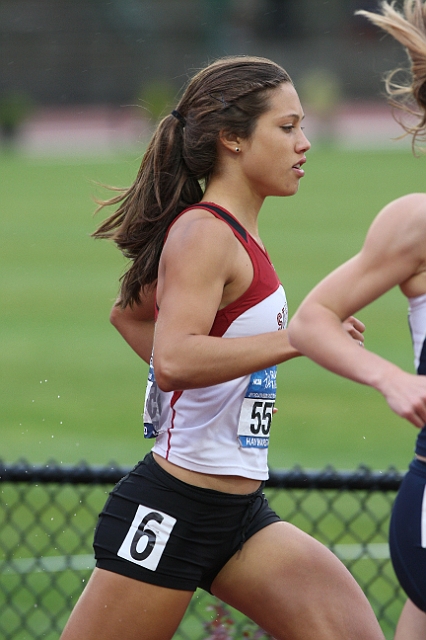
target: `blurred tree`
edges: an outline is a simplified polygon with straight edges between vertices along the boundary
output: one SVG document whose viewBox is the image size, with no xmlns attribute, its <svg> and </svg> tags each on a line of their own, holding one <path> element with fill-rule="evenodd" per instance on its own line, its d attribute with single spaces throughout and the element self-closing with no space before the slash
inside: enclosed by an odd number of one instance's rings
<svg viewBox="0 0 426 640">
<path fill-rule="evenodd" d="M 7 90 L 0 94 L 0 132 L 2 140 L 6 146 L 13 146 L 20 127 L 31 112 L 33 108 L 33 102 L 29 95 L 21 91 L 13 90 Z"/>
<path fill-rule="evenodd" d="M 335 113 L 342 99 L 342 90 L 341 83 L 337 75 L 327 68 L 319 67 L 317 68 L 312 68 L 305 73 L 301 75 L 297 87 L 302 103 L 308 112 L 317 119 L 317 127 L 316 140 L 324 144 L 331 144 L 336 133 L 334 123 L 334 119 Z"/>
<path fill-rule="evenodd" d="M 156 122 L 174 108 L 176 90 L 170 81 L 158 79 L 149 82 L 143 87 L 138 98 L 138 104 L 140 104 L 143 110 L 147 112 Z"/>
</svg>

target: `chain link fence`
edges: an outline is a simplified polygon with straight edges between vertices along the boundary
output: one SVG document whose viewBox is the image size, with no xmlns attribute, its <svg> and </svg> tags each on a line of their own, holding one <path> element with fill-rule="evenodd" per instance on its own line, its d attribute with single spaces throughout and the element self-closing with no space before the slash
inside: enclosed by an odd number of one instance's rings
<svg viewBox="0 0 426 640">
<path fill-rule="evenodd" d="M 0 462 L 0 509 L 2 526 L 0 532 L 0 638 L 7 640 L 57 640 L 93 568 L 92 539 L 97 517 L 112 486 L 131 469 L 112 466 L 103 468 L 85 466 L 65 467 L 53 463 L 34 467 L 24 462 L 8 466 Z M 307 472 L 297 468 L 287 471 L 272 471 L 265 492 L 271 505 L 283 519 L 291 522 L 324 543 L 343 561 L 366 593 L 387 638 L 392 638 L 396 622 L 405 599 L 395 577 L 389 557 L 387 540 L 390 509 L 403 475 L 393 469 L 378 473 L 361 467 L 353 472 L 336 471 L 332 468 Z M 175 636 L 176 640 L 203 640 L 210 634 L 205 630 L 216 614 L 218 601 L 205 592 L 198 590 Z M 233 611 L 235 637 L 241 637 L 248 620 Z"/>
</svg>

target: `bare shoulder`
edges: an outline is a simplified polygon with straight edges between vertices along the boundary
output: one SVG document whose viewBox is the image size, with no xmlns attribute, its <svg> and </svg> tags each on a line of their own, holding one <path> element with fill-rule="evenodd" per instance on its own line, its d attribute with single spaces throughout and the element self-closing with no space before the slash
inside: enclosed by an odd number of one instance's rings
<svg viewBox="0 0 426 640">
<path fill-rule="evenodd" d="M 422 248 L 425 246 L 426 234 L 426 193 L 410 193 L 392 201 L 383 208 L 372 223 L 367 236 L 367 242 L 374 242 L 380 244 L 385 244 L 390 248 L 396 248 L 410 250 L 417 247 Z"/>
<path fill-rule="evenodd" d="M 411 193 L 403 196 L 392 201 L 384 207 L 378 215 L 376 221 L 383 225 L 389 225 L 396 228 L 405 228 L 409 225 L 417 225 L 426 228 L 426 193 Z"/>
<path fill-rule="evenodd" d="M 202 210 L 195 209 L 183 214 L 171 228 L 163 249 L 159 265 L 157 293 L 157 301 L 164 309 L 164 295 L 173 292 L 174 303 L 177 295 L 181 303 L 183 299 L 195 298 L 199 301 L 203 298 L 205 308 L 212 302 L 216 310 L 220 306 L 224 293 L 225 286 L 235 281 L 241 270 L 237 259 L 239 242 L 227 224 Z"/>
<path fill-rule="evenodd" d="M 180 217 L 172 226 L 165 245 L 165 253 L 176 252 L 180 253 L 187 252 L 192 255 L 196 254 L 206 257 L 206 254 L 224 256 L 235 249 L 237 242 L 233 232 L 228 224 L 202 209 L 192 209 Z"/>
</svg>

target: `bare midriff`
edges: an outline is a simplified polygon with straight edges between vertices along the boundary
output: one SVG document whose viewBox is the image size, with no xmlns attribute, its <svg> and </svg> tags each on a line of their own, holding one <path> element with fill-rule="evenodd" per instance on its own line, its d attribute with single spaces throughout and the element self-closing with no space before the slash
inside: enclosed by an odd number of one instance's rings
<svg viewBox="0 0 426 640">
<path fill-rule="evenodd" d="M 209 489 L 230 494 L 244 495 L 254 493 L 262 483 L 258 480 L 231 475 L 220 475 L 199 473 L 179 466 L 172 463 L 155 453 L 153 453 L 154 458 L 158 465 L 171 475 L 188 484 L 202 488 Z"/>
</svg>

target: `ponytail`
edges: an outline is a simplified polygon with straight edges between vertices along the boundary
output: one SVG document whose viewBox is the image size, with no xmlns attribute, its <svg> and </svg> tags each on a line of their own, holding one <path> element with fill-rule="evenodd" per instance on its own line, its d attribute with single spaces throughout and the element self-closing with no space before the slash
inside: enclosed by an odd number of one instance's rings
<svg viewBox="0 0 426 640">
<path fill-rule="evenodd" d="M 116 211 L 100 225 L 92 235 L 96 238 L 108 238 L 113 240 L 125 257 L 131 260 L 132 264 L 123 277 L 121 287 L 120 303 L 123 308 L 138 301 L 141 287 L 152 285 L 156 282 L 159 261 L 165 234 L 173 219 L 188 206 L 201 200 L 203 192 L 197 179 L 190 175 L 184 161 L 182 152 L 183 126 L 174 116 L 168 115 L 160 122 L 145 153 L 135 181 L 129 189 L 125 190 L 118 196 L 99 203 L 98 211 L 106 206 L 119 205 Z"/>
</svg>

